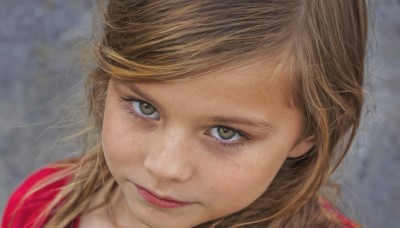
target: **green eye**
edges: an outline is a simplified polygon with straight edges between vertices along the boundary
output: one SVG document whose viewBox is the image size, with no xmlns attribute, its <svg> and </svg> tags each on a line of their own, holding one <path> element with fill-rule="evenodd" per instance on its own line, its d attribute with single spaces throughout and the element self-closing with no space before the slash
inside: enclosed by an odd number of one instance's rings
<svg viewBox="0 0 400 228">
<path fill-rule="evenodd" d="M 218 126 L 211 129 L 210 128 L 209 134 L 213 137 L 223 142 L 233 143 L 241 140 L 242 138 L 241 134 L 237 131 L 233 129 L 226 127 L 222 126 Z"/>
<path fill-rule="evenodd" d="M 139 108 L 142 114 L 146 115 L 150 115 L 154 113 L 155 111 L 156 113 L 156 109 L 151 105 L 147 103 L 143 102 L 139 102 Z"/>
<path fill-rule="evenodd" d="M 145 118 L 155 119 L 159 119 L 160 117 L 158 112 L 156 108 L 150 104 L 143 101 L 133 100 L 131 101 L 133 110 L 135 113 Z"/>
<path fill-rule="evenodd" d="M 237 133 L 237 132 L 229 128 L 223 127 L 218 127 L 217 129 L 218 135 L 221 139 L 225 140 L 229 140 L 233 138 Z"/>
</svg>

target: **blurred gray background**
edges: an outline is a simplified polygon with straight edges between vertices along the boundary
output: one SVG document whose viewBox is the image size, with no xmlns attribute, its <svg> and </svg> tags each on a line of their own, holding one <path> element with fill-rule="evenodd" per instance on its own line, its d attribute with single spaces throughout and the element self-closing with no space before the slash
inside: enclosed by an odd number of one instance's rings
<svg viewBox="0 0 400 228">
<path fill-rule="evenodd" d="M 82 87 L 81 83 L 85 73 L 81 65 L 82 52 L 90 37 L 91 24 L 90 20 L 94 0 L 0 0 L 0 212 L 2 212 L 9 194 L 26 175 L 44 164 L 60 157 L 49 150 L 51 142 L 54 137 L 54 131 L 45 130 L 64 114 L 62 110 L 68 109 L 68 104 L 82 97 Z M 357 142 L 341 170 L 336 175 L 343 184 L 343 196 L 351 214 L 366 227 L 371 228 L 400 228 L 400 86 L 400 0 L 371 0 L 372 23 L 374 28 L 371 34 L 370 62 L 367 68 L 368 74 L 368 113 L 365 117 Z"/>
</svg>

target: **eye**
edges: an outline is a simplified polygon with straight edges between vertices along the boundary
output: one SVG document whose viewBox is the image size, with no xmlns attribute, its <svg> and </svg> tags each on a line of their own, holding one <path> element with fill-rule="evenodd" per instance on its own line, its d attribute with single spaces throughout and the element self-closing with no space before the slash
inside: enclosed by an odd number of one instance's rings
<svg viewBox="0 0 400 228">
<path fill-rule="evenodd" d="M 210 135 L 217 139 L 222 141 L 225 142 L 233 143 L 239 141 L 241 138 L 242 140 L 242 135 L 237 131 L 233 129 L 226 127 L 222 126 L 218 126 L 213 128 L 210 130 Z"/>
<path fill-rule="evenodd" d="M 133 111 L 140 116 L 145 118 L 154 119 L 158 120 L 160 117 L 158 112 L 156 108 L 150 104 L 146 102 L 138 100 L 132 100 L 131 102 Z"/>
</svg>

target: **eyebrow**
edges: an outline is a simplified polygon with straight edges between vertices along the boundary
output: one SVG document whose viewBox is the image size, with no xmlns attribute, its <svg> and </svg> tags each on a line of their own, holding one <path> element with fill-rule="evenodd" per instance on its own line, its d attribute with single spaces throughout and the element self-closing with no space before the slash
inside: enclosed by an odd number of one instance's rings
<svg viewBox="0 0 400 228">
<path fill-rule="evenodd" d="M 133 92 L 138 95 L 142 98 L 147 102 L 151 103 L 152 105 L 158 107 L 156 108 L 161 108 L 161 105 L 150 97 L 150 96 L 145 93 L 135 85 L 131 83 L 121 83 L 123 87 L 125 87 L 129 89 Z"/>
<path fill-rule="evenodd" d="M 244 125 L 258 128 L 264 131 L 268 132 L 272 132 L 276 130 L 276 127 L 270 123 L 262 120 L 254 120 L 241 117 L 232 116 L 230 117 L 223 116 L 217 115 L 218 116 L 209 117 L 205 119 L 206 121 L 211 122 L 217 123 L 221 125 L 231 125 L 233 124 Z M 138 95 L 145 100 L 158 108 L 162 108 L 162 106 L 135 85 L 131 83 L 122 83 L 122 85 Z"/>
<path fill-rule="evenodd" d="M 249 126 L 259 128 L 264 131 L 271 132 L 273 131 L 277 128 L 268 122 L 260 120 L 256 120 L 248 119 L 241 117 L 230 117 L 220 116 L 216 116 L 214 117 L 209 118 L 209 121 L 214 122 L 221 124 L 231 125 L 232 124 L 246 125 Z"/>
</svg>

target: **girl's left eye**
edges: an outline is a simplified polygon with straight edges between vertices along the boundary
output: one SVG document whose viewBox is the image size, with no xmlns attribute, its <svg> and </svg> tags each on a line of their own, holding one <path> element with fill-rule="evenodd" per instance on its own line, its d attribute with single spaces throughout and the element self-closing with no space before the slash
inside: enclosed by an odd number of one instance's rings
<svg viewBox="0 0 400 228">
<path fill-rule="evenodd" d="M 233 129 L 227 127 L 221 126 L 216 126 L 210 130 L 209 134 L 215 138 L 225 143 L 235 143 L 241 140 L 243 137 L 239 132 Z"/>
<path fill-rule="evenodd" d="M 161 117 L 160 116 L 156 108 L 150 104 L 146 102 L 138 100 L 131 100 L 132 108 L 135 113 L 141 117 L 149 119 L 153 119 L 157 120 Z"/>
</svg>

